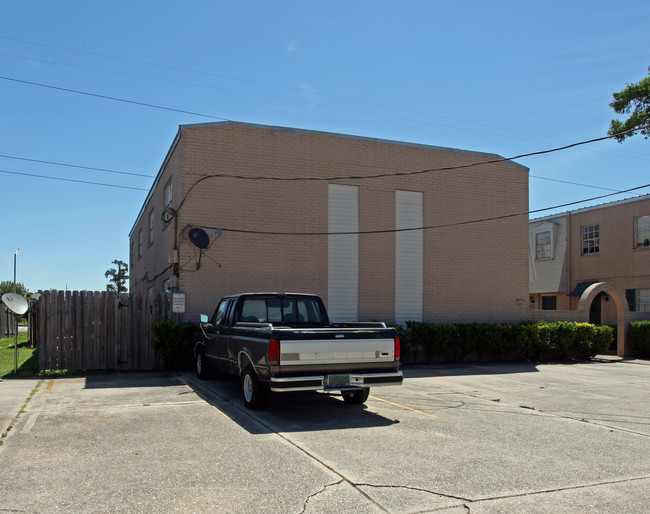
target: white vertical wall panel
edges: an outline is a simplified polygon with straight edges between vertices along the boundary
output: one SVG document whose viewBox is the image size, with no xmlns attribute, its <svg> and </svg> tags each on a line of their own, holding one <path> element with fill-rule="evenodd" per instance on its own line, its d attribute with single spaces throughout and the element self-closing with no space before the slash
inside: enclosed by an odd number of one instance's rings
<svg viewBox="0 0 650 514">
<path fill-rule="evenodd" d="M 359 236 L 355 234 L 328 235 L 328 308 L 330 319 L 334 321 L 358 321 L 359 273 Z M 359 232 L 359 210 L 358 187 L 352 186 L 334 185 L 330 184 L 328 190 L 328 232 Z"/>
<path fill-rule="evenodd" d="M 415 231 L 396 232 L 396 262 L 395 279 L 396 283 L 395 314 L 396 322 L 401 323 L 408 321 L 423 321 L 423 280 L 424 230 L 413 230 Z M 423 192 L 396 191 L 396 229 L 422 227 L 424 223 L 423 210 Z"/>
</svg>

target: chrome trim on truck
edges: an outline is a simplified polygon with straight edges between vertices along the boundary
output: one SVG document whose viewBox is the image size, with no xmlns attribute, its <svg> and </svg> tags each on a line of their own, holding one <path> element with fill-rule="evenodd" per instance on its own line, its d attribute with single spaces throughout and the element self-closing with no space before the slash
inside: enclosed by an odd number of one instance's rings
<svg viewBox="0 0 650 514">
<path fill-rule="evenodd" d="M 373 373 L 361 374 L 357 373 L 343 374 L 338 373 L 334 374 L 338 377 L 345 376 L 349 378 L 346 386 L 328 387 L 329 375 L 317 376 L 289 377 L 285 378 L 271 377 L 270 382 L 270 389 L 274 392 L 314 391 L 323 390 L 327 391 L 348 390 L 381 386 L 400 385 L 403 381 L 403 373 L 400 371 L 396 372 L 384 373 Z"/>
</svg>

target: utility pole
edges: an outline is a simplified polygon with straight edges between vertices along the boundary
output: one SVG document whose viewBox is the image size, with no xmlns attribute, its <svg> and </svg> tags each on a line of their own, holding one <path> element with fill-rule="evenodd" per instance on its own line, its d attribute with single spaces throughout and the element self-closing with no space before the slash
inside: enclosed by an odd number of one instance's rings
<svg viewBox="0 0 650 514">
<path fill-rule="evenodd" d="M 21 248 L 17 248 L 14 255 L 14 291 L 12 292 L 16 293 L 17 291 L 16 271 L 17 258 L 17 254 L 20 249 Z"/>
<path fill-rule="evenodd" d="M 14 315 L 15 323 L 14 328 L 15 332 L 14 355 L 14 376 L 17 376 L 18 351 L 18 320 L 19 316 L 16 314 Z M 21 249 L 17 248 L 14 255 L 14 293 L 17 293 L 17 284 L 16 273 L 17 265 L 16 267 L 17 261 L 17 253 Z"/>
</svg>

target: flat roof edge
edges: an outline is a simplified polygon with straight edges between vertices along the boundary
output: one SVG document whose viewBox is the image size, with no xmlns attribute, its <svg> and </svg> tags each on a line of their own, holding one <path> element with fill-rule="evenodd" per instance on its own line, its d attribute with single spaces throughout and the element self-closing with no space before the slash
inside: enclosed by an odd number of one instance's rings
<svg viewBox="0 0 650 514">
<path fill-rule="evenodd" d="M 529 171 L 529 168 L 519 163 L 493 153 L 484 152 L 432 145 L 421 143 L 416 143 L 363 136 L 308 129 L 304 129 L 289 127 L 233 121 L 222 121 L 218 122 L 211 122 L 180 125 L 178 130 L 197 128 L 219 126 L 237 126 L 263 129 L 319 135 L 389 144 L 440 150 L 461 153 L 491 157 L 502 159 L 522 168 Z"/>
<path fill-rule="evenodd" d="M 643 195 L 614 201 L 585 207 L 573 210 L 565 211 L 537 218 L 533 218 L 529 219 L 529 223 L 537 222 L 547 220 L 563 217 L 570 214 L 572 215 L 599 209 L 613 207 L 619 205 L 637 202 L 637 201 L 650 200 L 650 194 Z"/>
<path fill-rule="evenodd" d="M 177 146 L 180 139 L 180 129 L 176 135 L 156 176 L 132 227 L 129 233 L 129 239 L 130 239 L 146 208 L 156 188 L 170 158 Z"/>
</svg>

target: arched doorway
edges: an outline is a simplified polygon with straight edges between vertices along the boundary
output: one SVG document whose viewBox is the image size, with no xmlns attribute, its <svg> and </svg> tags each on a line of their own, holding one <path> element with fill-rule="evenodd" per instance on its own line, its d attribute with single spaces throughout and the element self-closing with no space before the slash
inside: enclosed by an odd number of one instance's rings
<svg viewBox="0 0 650 514">
<path fill-rule="evenodd" d="M 578 310 L 585 312 L 585 321 L 589 323 L 593 315 L 591 308 L 593 303 L 596 298 L 601 299 L 603 293 L 607 293 L 613 301 L 616 307 L 617 325 L 617 355 L 624 358 L 628 352 L 627 345 L 627 339 L 628 325 L 626 320 L 626 316 L 629 311 L 629 307 L 624 293 L 616 287 L 604 282 L 596 282 L 585 289 L 578 303 Z"/>
</svg>

